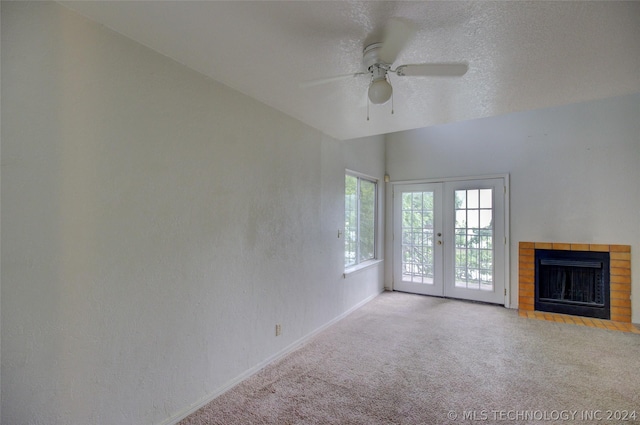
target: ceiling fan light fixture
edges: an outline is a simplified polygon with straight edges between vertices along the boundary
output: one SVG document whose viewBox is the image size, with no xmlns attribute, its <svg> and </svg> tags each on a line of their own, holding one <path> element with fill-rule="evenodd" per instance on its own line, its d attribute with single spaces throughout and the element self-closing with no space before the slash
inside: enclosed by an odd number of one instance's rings
<svg viewBox="0 0 640 425">
<path fill-rule="evenodd" d="M 417 26 L 413 23 L 400 18 L 392 18 L 385 27 L 382 41 L 369 44 L 364 48 L 362 64 L 366 70 L 345 75 L 320 79 L 301 84 L 302 87 L 311 87 L 323 83 L 342 80 L 351 77 L 368 75 L 370 79 L 370 84 L 368 88 L 367 115 L 369 121 L 369 104 L 382 105 L 391 100 L 391 114 L 395 113 L 393 106 L 394 99 L 393 89 L 388 76 L 392 73 L 399 77 L 460 77 L 466 74 L 469 68 L 468 62 L 452 63 L 434 63 L 396 64 L 396 61 L 403 50 L 417 31 Z M 393 80 L 397 80 L 394 75 Z"/>
<path fill-rule="evenodd" d="M 370 101 L 374 104 L 384 104 L 391 98 L 393 89 L 390 83 L 384 77 L 373 80 L 370 85 L 368 91 L 368 96 Z"/>
</svg>

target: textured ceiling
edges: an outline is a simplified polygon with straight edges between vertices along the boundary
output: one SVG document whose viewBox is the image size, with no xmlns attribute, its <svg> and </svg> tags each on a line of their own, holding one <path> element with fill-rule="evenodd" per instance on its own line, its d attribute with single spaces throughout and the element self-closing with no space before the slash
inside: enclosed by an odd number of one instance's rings
<svg viewBox="0 0 640 425">
<path fill-rule="evenodd" d="M 452 1 L 418 1 L 408 2 L 374 1 L 256 1 L 62 1 L 64 5 L 195 70 L 306 123 L 339 140 L 392 132 L 631 93 L 640 91 L 640 2 Z M 368 122 L 366 94 L 368 78 L 360 77 L 302 89 L 298 84 L 308 80 L 362 71 L 362 50 L 365 45 L 380 40 L 384 24 L 392 17 L 406 18 L 418 25 L 418 32 L 394 64 L 433 62 L 468 62 L 470 71 L 461 78 L 391 77 L 394 90 L 395 113 L 391 115 L 391 105 L 371 105 Z"/>
</svg>

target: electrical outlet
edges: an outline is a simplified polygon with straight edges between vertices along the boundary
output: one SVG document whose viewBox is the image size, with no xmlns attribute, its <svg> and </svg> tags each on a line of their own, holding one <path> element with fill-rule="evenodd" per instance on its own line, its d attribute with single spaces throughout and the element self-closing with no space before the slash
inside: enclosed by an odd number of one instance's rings
<svg viewBox="0 0 640 425">
<path fill-rule="evenodd" d="M 280 336 L 282 331 L 281 324 L 276 324 L 275 329 L 275 334 L 276 336 Z"/>
</svg>

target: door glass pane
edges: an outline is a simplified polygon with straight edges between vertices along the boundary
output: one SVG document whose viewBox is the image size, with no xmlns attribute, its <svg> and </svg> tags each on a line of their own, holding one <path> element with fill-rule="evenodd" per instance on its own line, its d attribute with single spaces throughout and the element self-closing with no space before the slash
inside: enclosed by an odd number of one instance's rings
<svg viewBox="0 0 640 425">
<path fill-rule="evenodd" d="M 478 208 L 479 206 L 479 190 L 466 190 L 467 206 L 469 208 Z"/>
<path fill-rule="evenodd" d="M 455 286 L 461 288 L 490 291 L 494 289 L 493 270 L 493 212 L 492 207 L 493 189 L 466 189 L 455 191 L 455 249 L 454 268 Z"/>
<path fill-rule="evenodd" d="M 403 281 L 407 281 L 432 285 L 434 281 L 434 239 L 433 235 L 434 229 L 434 192 L 402 192 L 402 222 L 401 231 L 402 251 L 401 268 Z"/>
<path fill-rule="evenodd" d="M 480 208 L 487 208 L 491 209 L 492 207 L 492 189 L 483 189 L 481 190 L 480 191 Z"/>
</svg>

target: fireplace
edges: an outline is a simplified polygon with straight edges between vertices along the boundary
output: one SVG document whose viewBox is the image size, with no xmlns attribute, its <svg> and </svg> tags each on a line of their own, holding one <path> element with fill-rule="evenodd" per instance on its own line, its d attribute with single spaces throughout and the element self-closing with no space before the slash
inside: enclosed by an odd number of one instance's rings
<svg viewBox="0 0 640 425">
<path fill-rule="evenodd" d="M 608 271 L 607 266 L 603 264 L 601 272 L 609 274 L 609 289 L 603 288 L 604 293 L 585 298 L 576 294 L 578 304 L 602 304 L 603 295 L 605 300 L 608 292 L 609 302 L 609 320 L 616 322 L 631 323 L 631 247 L 627 245 L 620 245 L 544 242 L 519 242 L 518 290 L 518 308 L 522 314 L 533 314 L 537 311 L 546 315 L 555 313 L 537 309 L 541 308 L 536 305 L 536 291 L 535 287 L 536 271 L 536 250 L 560 251 L 563 259 L 570 262 L 565 267 L 573 267 L 570 252 L 606 253 L 609 257 Z M 565 279 L 564 293 L 562 289 L 562 278 L 557 278 L 556 285 L 561 285 L 554 296 L 544 292 L 542 298 L 566 298 L 572 294 L 560 295 L 558 291 L 565 294 L 570 290 Z M 573 316 L 583 316 L 585 321 L 591 320 L 580 311 L 566 314 Z M 596 258 L 595 262 L 605 262 Z M 584 288 L 575 288 L 584 292 Z"/>
<path fill-rule="evenodd" d="M 535 310 L 604 319 L 610 319 L 610 294 L 609 271 L 610 256 L 608 252 L 573 251 L 535 249 Z"/>
</svg>

